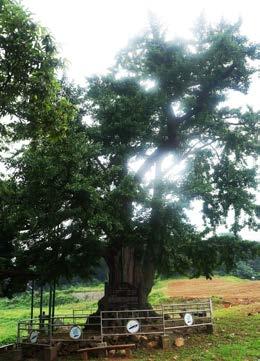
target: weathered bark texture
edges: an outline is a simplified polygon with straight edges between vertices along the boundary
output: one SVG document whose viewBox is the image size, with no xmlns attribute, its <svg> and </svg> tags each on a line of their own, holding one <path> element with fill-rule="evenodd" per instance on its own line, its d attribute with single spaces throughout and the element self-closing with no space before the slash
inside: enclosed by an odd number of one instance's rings
<svg viewBox="0 0 260 361">
<path fill-rule="evenodd" d="M 105 295 L 99 302 L 99 311 L 103 310 L 118 309 L 140 309 L 149 307 L 147 298 L 152 288 L 153 284 L 155 270 L 152 262 L 147 257 L 143 259 L 139 259 L 136 255 L 135 249 L 127 246 L 120 249 L 110 249 L 105 259 L 109 270 L 109 280 L 105 287 Z"/>
</svg>

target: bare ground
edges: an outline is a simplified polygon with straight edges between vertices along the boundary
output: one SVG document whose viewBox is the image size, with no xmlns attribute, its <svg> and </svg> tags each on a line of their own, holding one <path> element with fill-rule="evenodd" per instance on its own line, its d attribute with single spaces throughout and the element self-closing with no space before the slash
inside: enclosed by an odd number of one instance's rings
<svg viewBox="0 0 260 361">
<path fill-rule="evenodd" d="M 169 283 L 166 291 L 168 296 L 176 298 L 182 298 L 191 299 L 211 297 L 217 297 L 222 298 L 223 302 L 227 302 L 231 304 L 248 304 L 258 302 L 260 301 L 260 281 L 240 280 L 239 281 L 233 280 L 228 280 L 224 278 L 215 278 L 211 280 L 201 279 L 174 280 Z"/>
</svg>

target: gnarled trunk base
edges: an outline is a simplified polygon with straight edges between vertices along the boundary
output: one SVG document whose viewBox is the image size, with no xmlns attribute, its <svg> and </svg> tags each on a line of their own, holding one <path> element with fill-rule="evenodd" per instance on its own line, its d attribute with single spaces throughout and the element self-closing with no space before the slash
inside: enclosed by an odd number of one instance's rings
<svg viewBox="0 0 260 361">
<path fill-rule="evenodd" d="M 106 262 L 109 270 L 109 280 L 105 285 L 105 295 L 99 302 L 98 313 L 103 310 L 141 309 L 150 308 L 148 301 L 148 296 L 152 288 L 153 284 L 155 270 L 152 262 L 148 260 L 148 257 L 141 260 L 136 256 L 134 248 L 128 247 L 123 247 L 120 251 L 112 249 L 109 252 L 106 258 Z"/>
</svg>

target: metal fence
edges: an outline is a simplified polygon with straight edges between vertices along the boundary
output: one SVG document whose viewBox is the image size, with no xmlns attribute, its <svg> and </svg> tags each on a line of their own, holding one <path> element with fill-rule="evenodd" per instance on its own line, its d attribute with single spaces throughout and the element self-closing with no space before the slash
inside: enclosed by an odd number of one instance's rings
<svg viewBox="0 0 260 361">
<path fill-rule="evenodd" d="M 90 308 L 86 309 L 73 309 L 72 312 L 73 318 L 77 319 L 79 317 L 83 317 L 87 318 L 91 315 L 95 313 L 96 309 L 97 308 Z"/>
<path fill-rule="evenodd" d="M 101 325 L 100 320 L 100 316 L 94 316 L 87 314 L 78 315 L 72 314 L 74 315 L 59 315 L 53 318 L 48 318 L 40 320 L 37 318 L 26 320 L 22 320 L 18 322 L 17 339 L 18 344 L 24 343 L 33 344 L 31 343 L 40 344 L 51 344 L 60 341 L 80 341 L 93 340 L 93 338 L 100 339 L 101 332 L 100 329 Z"/>
<path fill-rule="evenodd" d="M 106 336 L 118 336 L 136 334 L 142 335 L 149 334 L 160 334 L 164 333 L 164 317 L 162 308 L 147 310 L 137 310 L 115 311 L 101 311 L 101 341 Z"/>
<path fill-rule="evenodd" d="M 213 324 L 213 320 L 212 303 L 211 299 L 198 302 L 192 302 L 179 304 L 175 304 L 167 305 L 163 306 L 164 320 L 164 327 L 165 333 L 171 330 L 190 327 L 207 326 Z"/>
<path fill-rule="evenodd" d="M 203 301 L 182 303 L 167 305 L 163 305 L 159 308 L 150 310 L 137 310 L 115 311 L 101 311 L 101 340 L 103 341 L 104 337 L 115 336 L 124 336 L 133 334 L 140 335 L 146 335 L 150 334 L 157 335 L 170 333 L 177 329 L 193 327 L 208 326 L 213 324 L 212 305 L 211 298 Z"/>
<path fill-rule="evenodd" d="M 205 299 L 200 301 L 171 304 L 162 306 L 155 309 L 135 310 L 102 311 L 98 317 L 88 313 L 86 310 L 73 310 L 73 315 L 59 315 L 53 318 L 40 319 L 38 318 L 19 321 L 18 325 L 17 342 L 22 343 L 51 344 L 58 341 L 77 341 L 98 340 L 103 341 L 105 337 L 116 336 L 128 336 L 133 334 L 140 335 L 157 335 L 168 334 L 177 329 L 190 328 L 213 325 L 213 316 L 211 299 Z"/>
</svg>

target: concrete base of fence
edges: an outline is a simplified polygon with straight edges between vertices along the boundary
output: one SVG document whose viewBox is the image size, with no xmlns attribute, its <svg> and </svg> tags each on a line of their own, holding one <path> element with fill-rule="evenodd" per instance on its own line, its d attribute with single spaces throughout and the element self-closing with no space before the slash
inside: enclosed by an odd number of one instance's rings
<svg viewBox="0 0 260 361">
<path fill-rule="evenodd" d="M 213 334 L 214 328 L 213 330 L 213 325 L 207 325 L 206 328 L 207 333 L 212 334 Z"/>
<path fill-rule="evenodd" d="M 161 337 L 161 341 L 163 350 L 169 350 L 171 348 L 171 344 L 169 335 L 162 335 Z"/>
<path fill-rule="evenodd" d="M 43 353 L 43 360 L 46 361 L 56 361 L 57 359 L 58 354 L 58 350 L 57 346 L 52 346 L 44 348 Z"/>
<path fill-rule="evenodd" d="M 22 359 L 22 350 L 20 349 L 16 349 L 14 350 L 10 350 L 6 351 L 1 354 L 0 355 L 0 361 L 21 361 Z"/>
</svg>

